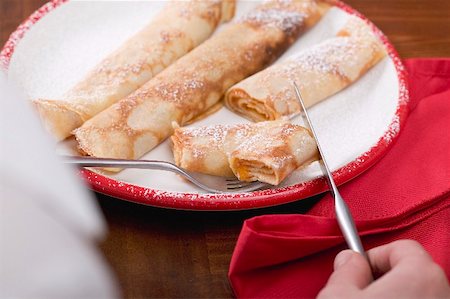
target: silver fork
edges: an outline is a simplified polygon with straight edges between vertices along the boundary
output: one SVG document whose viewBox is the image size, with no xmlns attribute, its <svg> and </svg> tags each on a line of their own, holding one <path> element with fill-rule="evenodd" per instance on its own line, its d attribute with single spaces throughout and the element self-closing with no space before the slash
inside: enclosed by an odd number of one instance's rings
<svg viewBox="0 0 450 299">
<path fill-rule="evenodd" d="M 129 168 L 148 169 L 168 171 L 181 175 L 195 185 L 208 192 L 215 193 L 238 193 L 254 191 L 269 186 L 268 184 L 259 182 L 243 182 L 234 177 L 221 177 L 192 172 L 185 170 L 170 162 L 153 160 L 137 160 L 115 159 L 89 157 L 63 156 L 63 163 L 75 165 L 82 167 L 96 167 Z"/>
</svg>

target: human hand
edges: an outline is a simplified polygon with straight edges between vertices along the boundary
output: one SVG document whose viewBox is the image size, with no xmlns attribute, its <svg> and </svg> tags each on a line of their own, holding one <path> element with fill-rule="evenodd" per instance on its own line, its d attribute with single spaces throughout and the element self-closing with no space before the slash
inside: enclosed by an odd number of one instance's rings
<svg viewBox="0 0 450 299">
<path fill-rule="evenodd" d="M 450 298 L 450 287 L 444 271 L 434 262 L 430 256 L 418 242 L 410 240 L 399 240 L 367 251 L 373 273 L 380 277 L 373 282 L 371 268 L 363 256 L 351 250 L 344 250 L 335 257 L 334 270 L 327 283 L 318 295 L 317 299 L 339 298 Z"/>
</svg>

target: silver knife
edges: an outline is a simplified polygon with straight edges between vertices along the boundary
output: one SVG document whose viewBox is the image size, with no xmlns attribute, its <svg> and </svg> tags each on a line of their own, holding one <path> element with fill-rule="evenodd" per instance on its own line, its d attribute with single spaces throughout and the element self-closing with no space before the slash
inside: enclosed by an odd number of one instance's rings
<svg viewBox="0 0 450 299">
<path fill-rule="evenodd" d="M 307 111 L 299 89 L 296 83 L 293 82 L 297 98 L 301 105 L 303 111 L 306 117 L 307 122 L 316 141 L 319 152 L 323 163 L 323 167 L 331 193 L 334 199 L 335 209 L 337 220 L 342 233 L 350 249 L 361 254 L 368 260 L 368 257 L 363 247 L 351 214 L 344 200 L 341 196 L 339 192 L 325 158 L 315 131 Z"/>
</svg>

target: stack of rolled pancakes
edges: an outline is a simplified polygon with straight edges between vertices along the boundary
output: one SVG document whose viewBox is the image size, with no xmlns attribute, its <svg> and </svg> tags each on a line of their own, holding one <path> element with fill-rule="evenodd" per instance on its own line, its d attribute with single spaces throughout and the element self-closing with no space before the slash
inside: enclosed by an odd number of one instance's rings
<svg viewBox="0 0 450 299">
<path fill-rule="evenodd" d="M 316 23 L 324 13 L 316 1 L 305 0 L 301 1 L 266 1 L 227 26 L 158 74 L 137 90 L 87 121 L 80 127 L 74 131 L 80 150 L 84 153 L 92 156 L 114 158 L 137 159 L 152 149 L 173 134 L 172 122 L 183 125 L 199 117 L 220 101 L 223 95 L 232 85 L 265 68 L 285 51 L 298 37 L 302 32 Z"/>
</svg>

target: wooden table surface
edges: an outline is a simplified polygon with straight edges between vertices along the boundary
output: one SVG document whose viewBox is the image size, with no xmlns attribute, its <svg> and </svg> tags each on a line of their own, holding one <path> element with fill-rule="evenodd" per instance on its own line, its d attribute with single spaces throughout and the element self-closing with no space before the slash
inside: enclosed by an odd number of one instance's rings
<svg viewBox="0 0 450 299">
<path fill-rule="evenodd" d="M 115 273 L 125 298 L 177 297 L 204 298 L 233 297 L 227 278 L 228 266 L 234 246 L 244 220 L 253 216 L 274 213 L 301 213 L 311 207 L 321 196 L 281 206 L 248 211 L 230 212 L 201 212 L 168 210 L 138 205 L 101 195 L 97 195 L 98 201 L 108 223 L 110 231 L 101 248 Z M 388 37 L 403 58 L 416 57 L 450 57 L 450 0 L 350 0 L 346 2 L 371 19 Z M 46 2 L 45 0 L 0 0 L 0 44 L 4 44 L 10 34 L 27 16 Z"/>
</svg>

